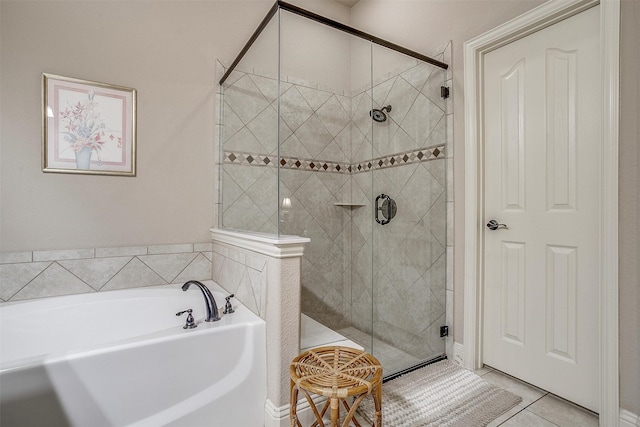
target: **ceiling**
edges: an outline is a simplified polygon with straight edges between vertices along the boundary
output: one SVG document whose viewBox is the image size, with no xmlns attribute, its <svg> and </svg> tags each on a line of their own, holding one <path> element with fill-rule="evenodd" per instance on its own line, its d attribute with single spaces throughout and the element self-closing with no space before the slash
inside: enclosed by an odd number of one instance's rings
<svg viewBox="0 0 640 427">
<path fill-rule="evenodd" d="M 352 7 L 360 0 L 335 0 L 335 1 L 348 7 Z"/>
</svg>

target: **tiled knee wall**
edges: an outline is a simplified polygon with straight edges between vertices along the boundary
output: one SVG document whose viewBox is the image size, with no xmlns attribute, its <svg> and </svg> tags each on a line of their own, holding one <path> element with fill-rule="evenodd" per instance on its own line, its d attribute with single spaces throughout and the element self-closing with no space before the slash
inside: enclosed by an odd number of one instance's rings
<svg viewBox="0 0 640 427">
<path fill-rule="evenodd" d="M 50 251 L 0 253 L 0 302 L 110 290 L 185 282 L 189 280 L 211 280 L 212 243 L 190 243 L 188 244 L 103 248 Z"/>
<path fill-rule="evenodd" d="M 236 299 L 260 317 L 266 320 L 266 311 L 267 271 L 268 257 L 239 248 L 217 242 L 213 243 L 212 271 L 212 279 L 230 293 L 234 294 Z"/>
</svg>

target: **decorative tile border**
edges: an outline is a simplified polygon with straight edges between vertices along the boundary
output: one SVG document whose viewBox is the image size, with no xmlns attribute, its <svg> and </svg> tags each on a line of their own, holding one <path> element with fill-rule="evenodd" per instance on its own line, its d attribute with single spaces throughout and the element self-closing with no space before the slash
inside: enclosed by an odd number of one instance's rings
<svg viewBox="0 0 640 427">
<path fill-rule="evenodd" d="M 445 145 L 439 145 L 391 155 L 377 158 L 349 166 L 354 173 L 365 172 L 374 169 L 382 169 L 400 166 L 408 164 L 417 163 L 444 158 Z"/>
<path fill-rule="evenodd" d="M 43 251 L 0 253 L 0 302 L 125 288 L 180 283 L 191 279 L 208 281 L 211 277 L 211 263 L 213 244 L 209 242 L 171 245 L 160 245 Z"/>
<path fill-rule="evenodd" d="M 382 169 L 444 158 L 445 144 L 385 156 L 354 164 L 350 164 L 321 160 L 307 159 L 291 157 L 282 157 L 278 163 L 278 156 L 234 151 L 225 151 L 223 162 L 229 164 L 264 167 L 275 167 L 279 164 L 282 168 L 298 170 L 338 173 L 346 173 L 350 174 L 364 172 L 371 170 Z"/>
<path fill-rule="evenodd" d="M 315 171 L 325 172 L 344 173 L 349 172 L 349 165 L 344 163 L 339 163 L 330 161 L 316 160 L 288 157 L 282 157 L 279 163 L 281 168 Z M 272 167 L 276 167 L 278 163 L 278 156 L 250 153 L 224 151 L 224 164 L 233 164 L 249 166 Z"/>
<path fill-rule="evenodd" d="M 344 163 L 340 163 L 328 161 L 291 158 L 280 158 L 280 166 L 284 168 L 291 169 L 325 172 L 342 173 L 346 173 L 350 172 L 350 165 Z"/>
</svg>

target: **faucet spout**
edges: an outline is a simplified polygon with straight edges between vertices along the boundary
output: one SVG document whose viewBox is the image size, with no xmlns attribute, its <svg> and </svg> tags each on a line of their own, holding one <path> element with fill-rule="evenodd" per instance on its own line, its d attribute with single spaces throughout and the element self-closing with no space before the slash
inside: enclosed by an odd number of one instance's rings
<svg viewBox="0 0 640 427">
<path fill-rule="evenodd" d="M 201 291 L 205 300 L 207 313 L 205 321 L 207 322 L 211 322 L 220 320 L 220 318 L 217 305 L 213 295 L 209 289 L 202 283 L 196 280 L 192 280 L 185 283 L 182 287 L 182 291 L 187 291 L 191 285 L 196 285 Z"/>
</svg>

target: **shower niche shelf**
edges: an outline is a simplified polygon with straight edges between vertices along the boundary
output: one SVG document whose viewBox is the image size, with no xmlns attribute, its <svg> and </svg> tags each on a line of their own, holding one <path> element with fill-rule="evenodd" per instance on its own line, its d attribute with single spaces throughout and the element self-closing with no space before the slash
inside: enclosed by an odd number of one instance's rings
<svg viewBox="0 0 640 427">
<path fill-rule="evenodd" d="M 335 201 L 334 206 L 346 207 L 351 209 L 366 206 L 366 204 L 362 203 L 342 202 L 336 202 Z"/>
</svg>

